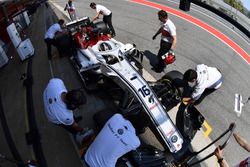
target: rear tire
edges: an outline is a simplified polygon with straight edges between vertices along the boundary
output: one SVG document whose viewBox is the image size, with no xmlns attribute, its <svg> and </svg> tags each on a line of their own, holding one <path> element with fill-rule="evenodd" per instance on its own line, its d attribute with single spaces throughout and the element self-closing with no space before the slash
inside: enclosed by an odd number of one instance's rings
<svg viewBox="0 0 250 167">
<path fill-rule="evenodd" d="M 182 95 L 184 88 L 184 83 L 182 79 L 183 77 L 182 73 L 181 73 L 178 71 L 171 71 L 166 74 L 159 80 L 158 80 L 156 84 L 153 88 L 158 97 L 159 98 L 160 98 L 162 103 L 165 107 L 166 111 L 168 111 L 172 109 L 174 107 L 181 101 Z"/>
<path fill-rule="evenodd" d="M 97 33 L 109 34 L 109 30 L 105 23 L 102 21 L 94 23 L 94 27 L 98 29 L 100 31 Z"/>
<path fill-rule="evenodd" d="M 179 97 L 182 97 L 183 93 L 185 93 L 184 90 L 187 90 L 188 85 L 187 84 L 184 80 L 183 82 L 183 74 L 181 72 L 177 71 L 173 70 L 175 71 L 171 71 L 167 73 L 161 78 L 162 80 L 165 79 L 172 81 L 172 85 L 178 90 Z"/>
<path fill-rule="evenodd" d="M 171 71 L 165 74 L 162 78 L 163 79 L 168 79 L 173 81 L 177 79 L 181 79 L 182 80 L 183 78 L 183 74 L 181 72 L 174 70 L 175 71 Z"/>
<path fill-rule="evenodd" d="M 191 141 L 194 137 L 197 131 L 198 130 L 200 129 L 205 119 L 200 113 L 194 106 L 187 106 L 182 103 L 181 104 L 177 112 L 176 119 L 176 125 L 178 129 L 182 135 L 183 136 Z"/>
</svg>

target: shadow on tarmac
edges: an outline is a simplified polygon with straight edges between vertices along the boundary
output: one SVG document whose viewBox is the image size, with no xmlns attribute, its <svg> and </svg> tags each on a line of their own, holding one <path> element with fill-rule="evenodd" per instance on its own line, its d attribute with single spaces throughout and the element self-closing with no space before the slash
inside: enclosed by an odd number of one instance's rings
<svg viewBox="0 0 250 167">
<path fill-rule="evenodd" d="M 202 94 L 200 98 L 196 101 L 195 101 L 194 105 L 199 105 L 205 98 L 206 97 L 216 91 L 216 89 L 205 89 L 205 90 Z"/>
<path fill-rule="evenodd" d="M 146 50 L 145 49 L 144 54 L 149 61 L 150 65 L 153 67 L 155 67 L 157 65 L 158 61 L 157 59 L 157 55 L 148 50 Z"/>
</svg>

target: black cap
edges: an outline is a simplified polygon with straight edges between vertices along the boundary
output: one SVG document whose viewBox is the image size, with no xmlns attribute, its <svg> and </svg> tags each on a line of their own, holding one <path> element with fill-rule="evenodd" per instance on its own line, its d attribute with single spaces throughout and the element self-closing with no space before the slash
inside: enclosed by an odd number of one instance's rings
<svg viewBox="0 0 250 167">
<path fill-rule="evenodd" d="M 190 69 L 186 71 L 183 76 L 183 80 L 188 81 L 186 82 L 191 82 L 195 79 L 197 79 L 197 72 L 195 70 L 191 69 Z"/>
<path fill-rule="evenodd" d="M 90 7 L 92 7 L 96 6 L 96 3 L 92 2 L 91 4 L 90 2 Z"/>
</svg>

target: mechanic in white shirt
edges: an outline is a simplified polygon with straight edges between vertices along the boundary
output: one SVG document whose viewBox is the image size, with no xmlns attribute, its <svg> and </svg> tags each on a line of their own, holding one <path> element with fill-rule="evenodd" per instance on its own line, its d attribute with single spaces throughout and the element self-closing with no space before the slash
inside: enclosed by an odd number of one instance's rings
<svg viewBox="0 0 250 167">
<path fill-rule="evenodd" d="M 161 37 L 160 48 L 157 55 L 158 59 L 158 63 L 154 70 L 157 72 L 162 72 L 165 67 L 166 66 L 163 59 L 162 60 L 162 56 L 168 52 L 173 52 L 174 47 L 175 48 L 177 40 L 176 32 L 176 28 L 173 22 L 168 18 L 168 14 L 166 11 L 162 10 L 161 9 L 158 13 L 158 17 L 162 24 L 161 25 L 161 26 L 154 36 L 152 38 L 154 41 L 158 35 L 161 34 Z"/>
<path fill-rule="evenodd" d="M 209 66 L 202 64 L 198 64 L 200 65 L 197 65 L 195 70 L 191 69 L 187 70 L 184 74 L 183 78 L 193 90 L 191 96 L 192 97 L 183 97 L 183 102 L 187 102 L 188 103 L 193 102 L 199 99 L 202 94 L 205 90 L 206 89 L 217 89 L 221 87 L 222 83 L 222 75 L 218 69 L 214 67 L 207 67 Z"/>
<path fill-rule="evenodd" d="M 62 26 L 64 25 L 64 21 L 65 20 L 61 19 L 57 22 L 59 23 L 56 23 L 51 26 L 50 27 L 45 34 L 44 40 L 47 46 L 47 54 L 49 59 L 53 58 L 52 57 L 51 52 L 51 47 L 52 45 L 56 47 L 61 55 L 60 51 L 61 52 L 59 48 L 58 47 L 57 43 L 55 39 L 56 34 L 61 33 L 63 33 Z"/>
<path fill-rule="evenodd" d="M 49 121 L 54 124 L 59 125 L 67 130 L 73 134 L 80 132 L 84 129 L 83 128 L 79 127 L 77 123 L 75 122 L 72 109 L 73 111 L 81 105 L 86 103 L 86 98 L 82 90 L 77 89 L 75 90 L 67 91 L 67 90 L 62 80 L 58 78 L 51 78 L 49 82 L 45 90 L 44 89 L 43 97 L 45 113 Z"/>
<path fill-rule="evenodd" d="M 119 158 L 130 151 L 134 150 L 138 147 L 140 146 L 140 141 L 136 134 L 135 130 L 132 124 L 128 120 L 124 119 L 122 115 L 120 114 L 116 114 L 110 118 L 106 123 L 103 128 L 97 136 L 93 143 L 91 144 L 86 153 L 84 158 L 86 163 L 91 167 L 115 167 L 116 163 L 118 159 Z"/>
<path fill-rule="evenodd" d="M 109 28 L 111 32 L 111 35 L 114 37 L 116 34 L 112 24 L 112 12 L 104 6 L 97 4 L 93 2 L 91 4 L 90 2 L 90 7 L 93 9 L 95 9 L 97 14 L 96 15 L 92 20 L 93 21 L 94 21 L 99 18 L 100 15 L 103 15 L 103 21 Z"/>
<path fill-rule="evenodd" d="M 64 7 L 65 12 L 67 10 L 69 14 L 71 21 L 76 20 L 76 13 L 74 4 L 73 4 L 72 0 L 69 0 L 66 4 L 65 9 Z"/>
</svg>

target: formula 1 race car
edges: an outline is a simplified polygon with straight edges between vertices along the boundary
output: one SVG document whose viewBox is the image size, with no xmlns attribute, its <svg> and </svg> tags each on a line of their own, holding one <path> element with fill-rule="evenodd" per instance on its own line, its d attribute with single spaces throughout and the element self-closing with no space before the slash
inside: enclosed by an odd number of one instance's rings
<svg viewBox="0 0 250 167">
<path fill-rule="evenodd" d="M 77 48 L 75 54 L 72 59 L 79 74 L 87 88 L 92 83 L 98 83 L 100 79 L 107 84 L 105 85 L 115 85 L 120 88 L 122 92 L 128 94 L 127 102 L 132 96 L 132 99 L 136 99 L 131 102 L 131 104 L 140 105 L 147 114 L 149 118 L 155 126 L 158 133 L 161 137 L 165 145 L 170 151 L 174 153 L 178 151 L 182 148 L 183 138 L 169 117 L 157 96 L 149 85 L 141 75 L 140 71 L 142 67 L 136 58 L 140 57 L 142 53 L 135 48 L 135 45 L 131 44 L 124 44 L 110 37 L 105 32 L 107 31 L 105 24 L 99 23 L 92 25 L 93 29 L 92 30 L 94 34 L 90 40 L 85 36 L 83 43 L 88 47 L 81 48 Z M 70 33 L 73 37 L 77 28 L 90 25 L 89 19 L 86 17 L 79 20 L 68 23 L 67 27 Z M 80 41 L 73 41 L 76 43 Z M 91 81 L 92 78 L 95 81 Z"/>
<path fill-rule="evenodd" d="M 71 22 L 66 25 L 69 32 L 72 46 L 72 55 L 71 59 L 74 66 L 84 84 L 87 91 L 100 90 L 105 91 L 109 96 L 115 107 L 115 112 L 100 112 L 94 115 L 94 119 L 99 126 L 101 128 L 110 117 L 115 113 L 119 112 L 131 121 L 135 128 L 138 134 L 144 132 L 145 127 L 149 127 L 163 147 L 163 152 L 174 154 L 174 162 L 185 159 L 189 151 L 187 147 L 190 143 L 196 132 L 202 125 L 204 118 L 194 106 L 184 106 L 178 117 L 184 118 L 185 122 L 178 129 L 169 116 L 167 112 L 176 105 L 181 102 L 182 93 L 185 86 L 182 82 L 182 74 L 177 71 L 170 71 L 158 81 L 148 83 L 142 76 L 142 66 L 140 61 L 144 54 L 138 50 L 134 44 L 124 44 L 111 37 L 107 28 L 103 22 L 91 23 L 88 17 L 85 17 Z M 82 27 L 86 27 L 85 34 L 82 34 L 81 39 L 75 37 Z M 143 159 L 134 158 L 138 167 Z M 161 165 L 165 163 L 165 159 L 161 161 Z M 193 114 L 186 114 L 188 113 L 195 113 Z M 141 166 L 148 166 L 144 164 Z M 154 160 L 148 162 L 154 162 Z M 137 155 L 132 156 L 136 157 Z"/>
</svg>

